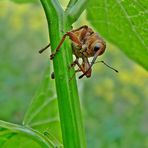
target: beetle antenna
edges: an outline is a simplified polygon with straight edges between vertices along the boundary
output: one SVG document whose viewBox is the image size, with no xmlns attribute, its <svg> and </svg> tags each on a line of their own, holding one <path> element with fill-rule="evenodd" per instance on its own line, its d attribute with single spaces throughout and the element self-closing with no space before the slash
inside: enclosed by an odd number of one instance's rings
<svg viewBox="0 0 148 148">
<path fill-rule="evenodd" d="M 118 73 L 118 72 L 119 71 L 114 68 L 110 66 L 106 63 L 103 61 L 96 61 L 94 64 L 101 62 L 102 63 L 111 69 Z"/>
<path fill-rule="evenodd" d="M 48 45 L 41 49 L 39 51 L 40 54 L 45 51 L 49 46 L 50 48 L 50 42 Z"/>
<path fill-rule="evenodd" d="M 96 63 L 94 58 L 93 61 L 92 61 L 90 66 L 88 70 L 80 76 L 79 75 L 79 79 L 80 79 L 91 69 L 92 65 L 100 62 L 102 63 L 111 69 L 118 73 L 118 70 L 115 69 L 107 64 L 103 61 L 97 61 Z"/>
</svg>

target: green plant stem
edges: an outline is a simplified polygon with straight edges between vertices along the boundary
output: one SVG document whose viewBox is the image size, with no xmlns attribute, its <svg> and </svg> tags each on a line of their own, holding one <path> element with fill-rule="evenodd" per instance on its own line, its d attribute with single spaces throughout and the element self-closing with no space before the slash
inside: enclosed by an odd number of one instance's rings
<svg viewBox="0 0 148 148">
<path fill-rule="evenodd" d="M 71 7 L 79 0 L 70 0 L 65 11 L 69 11 L 67 10 L 71 9 Z"/>
<path fill-rule="evenodd" d="M 84 10 L 86 8 L 87 2 L 90 0 L 78 0 L 74 5 L 72 8 L 67 11 L 67 15 L 71 24 L 75 22 L 80 16 L 80 15 Z"/>
<path fill-rule="evenodd" d="M 50 146 L 52 147 L 55 145 L 51 143 L 53 142 L 51 141 L 45 137 L 45 136 L 38 132 L 30 128 L 25 127 L 20 125 L 10 123 L 3 121 L 0 120 L 0 127 L 7 129 L 8 129 L 7 132 L 7 133 L 9 132 L 13 133 L 12 132 L 21 134 L 29 136 L 29 137 L 39 143 L 41 146 L 45 148 L 49 148 Z"/>
<path fill-rule="evenodd" d="M 60 118 L 62 133 L 64 148 L 85 148 L 86 146 L 85 138 L 84 129 L 82 122 L 81 112 L 77 86 L 75 77 L 71 80 L 69 79 L 73 76 L 74 72 L 74 69 L 69 69 L 69 67 L 72 62 L 72 52 L 69 41 L 65 40 L 61 48 L 60 47 L 60 52 L 58 52 L 53 61 L 54 70 L 57 93 Z M 72 24 L 69 21 L 65 12 L 58 9 L 59 6 L 55 6 L 58 4 L 53 0 L 41 0 L 47 19 L 51 44 L 52 52 L 56 48 L 60 41 L 64 33 L 70 30 Z"/>
</svg>

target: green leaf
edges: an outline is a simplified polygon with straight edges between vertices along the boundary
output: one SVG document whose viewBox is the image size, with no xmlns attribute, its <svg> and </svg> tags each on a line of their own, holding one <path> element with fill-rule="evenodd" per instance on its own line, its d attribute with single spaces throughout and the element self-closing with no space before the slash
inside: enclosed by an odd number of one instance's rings
<svg viewBox="0 0 148 148">
<path fill-rule="evenodd" d="M 33 2 L 34 3 L 38 2 L 38 0 L 10 0 L 16 3 L 29 3 Z"/>
<path fill-rule="evenodd" d="M 137 1 L 115 0 L 109 0 L 111 1 L 103 0 L 91 0 L 88 5 L 87 12 L 87 17 L 90 22 L 99 33 L 109 41 L 116 45 L 117 46 L 129 57 L 141 65 L 146 69 L 148 70 L 148 61 L 147 63 L 148 57 L 148 46 L 147 33 L 148 35 L 147 27 L 148 19 L 147 21 L 146 15 L 147 5 L 147 1 L 141 1 L 143 0 Z"/>
<path fill-rule="evenodd" d="M 57 146 L 61 146 L 62 140 L 60 125 L 58 110 L 57 98 L 56 98 L 54 89 L 53 84 L 53 80 L 51 80 L 50 75 L 49 67 L 48 67 L 45 73 L 44 78 L 40 87 L 33 99 L 31 104 L 25 116 L 24 120 L 24 124 L 25 126 L 33 128 L 47 136 L 53 144 L 53 145 Z"/>
<path fill-rule="evenodd" d="M 6 141 L 5 139 L 5 144 L 4 142 L 2 146 L 1 144 L 1 147 L 6 148 L 11 148 L 11 147 L 15 148 L 17 146 L 15 145 L 19 145 L 19 147 L 26 148 L 27 147 L 31 147 L 31 146 L 35 148 L 41 148 L 41 146 L 37 143 L 31 139 L 27 138 L 27 137 L 20 134 L 16 134 L 16 135 L 12 137 L 7 139 Z"/>
<path fill-rule="evenodd" d="M 37 148 L 46 147 L 44 148 L 52 147 L 52 143 L 42 134 L 30 128 L 29 128 L 15 124 L 10 123 L 6 122 L 0 120 L 0 147 L 3 148 L 7 148 L 16 147 L 16 144 L 19 147 L 26 148 L 27 146 L 29 147 L 33 147 Z"/>
</svg>

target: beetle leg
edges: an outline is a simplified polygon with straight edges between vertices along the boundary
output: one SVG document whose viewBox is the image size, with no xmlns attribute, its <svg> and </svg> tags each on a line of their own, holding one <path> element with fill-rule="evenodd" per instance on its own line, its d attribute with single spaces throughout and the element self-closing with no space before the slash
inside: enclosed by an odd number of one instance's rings
<svg viewBox="0 0 148 148">
<path fill-rule="evenodd" d="M 75 67 L 78 62 L 79 58 L 77 58 L 70 64 L 70 68 L 71 68 Z"/>
<path fill-rule="evenodd" d="M 82 74 L 87 73 L 85 75 L 86 77 L 90 77 L 91 75 L 91 70 L 86 73 L 86 71 L 88 70 L 85 68 L 88 68 L 86 63 L 83 62 L 81 65 L 77 62 L 76 61 L 75 65 L 76 63 L 79 68 L 76 70 L 75 71 L 71 78 L 70 79 L 70 80 L 74 77 L 77 72 L 82 72 L 84 73 Z"/>
<path fill-rule="evenodd" d="M 92 69 L 90 68 L 90 64 L 88 60 L 89 59 L 85 57 L 81 58 L 83 59 L 83 63 L 80 65 L 78 62 L 77 64 L 83 73 L 83 75 L 87 76 L 85 77 L 90 77 L 91 75 Z"/>
<path fill-rule="evenodd" d="M 87 29 L 89 27 L 86 25 L 84 25 L 76 29 L 74 29 L 70 32 L 72 32 L 78 31 L 84 28 Z"/>
<path fill-rule="evenodd" d="M 87 25 L 83 25 L 85 26 L 82 26 L 77 29 L 72 30 L 71 32 L 75 32 L 81 30 L 82 30 L 79 38 L 80 38 L 80 42 L 81 41 L 85 38 L 86 34 L 90 31 L 89 30 Z"/>
<path fill-rule="evenodd" d="M 83 61 L 83 63 L 81 64 L 77 61 L 75 61 L 75 63 L 79 68 L 80 71 L 84 74 L 85 72 L 86 77 L 90 77 L 91 75 L 91 69 L 88 71 L 89 64 L 88 61 Z M 87 70 L 87 74 L 86 72 Z"/>
<path fill-rule="evenodd" d="M 73 66 L 77 65 L 78 67 L 78 68 L 75 72 L 71 78 L 72 79 L 77 72 L 83 72 L 81 73 L 85 74 L 86 77 L 90 77 L 91 75 L 91 69 L 88 68 L 90 68 L 90 65 L 88 59 L 85 57 L 81 58 L 83 59 L 83 61 L 81 65 L 78 61 L 78 58 L 76 58 L 76 60 L 72 63 L 72 67 Z M 88 70 L 88 69 L 89 69 L 89 70 Z"/>
<path fill-rule="evenodd" d="M 81 66 L 80 63 L 77 61 L 75 61 L 75 63 L 79 68 L 79 70 L 83 72 L 84 74 L 85 72 L 85 70 L 83 64 Z"/>
<path fill-rule="evenodd" d="M 50 47 L 50 42 L 48 45 L 41 49 L 39 51 L 40 54 L 44 51 L 49 47 Z"/>
<path fill-rule="evenodd" d="M 74 74 L 72 76 L 69 80 L 71 81 L 74 77 L 77 72 L 81 72 L 82 71 L 78 68 L 79 69 L 75 70 Z"/>
<path fill-rule="evenodd" d="M 80 41 L 76 35 L 72 32 L 67 32 L 62 38 L 59 44 L 55 50 L 55 52 L 53 52 L 50 56 L 51 61 L 52 60 L 57 52 L 58 52 L 66 37 L 69 36 L 69 38 L 81 48 L 82 46 Z"/>
</svg>

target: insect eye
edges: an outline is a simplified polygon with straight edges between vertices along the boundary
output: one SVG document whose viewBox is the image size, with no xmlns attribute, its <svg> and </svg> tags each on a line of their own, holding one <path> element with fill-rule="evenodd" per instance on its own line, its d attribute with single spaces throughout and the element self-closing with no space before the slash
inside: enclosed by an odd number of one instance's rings
<svg viewBox="0 0 148 148">
<path fill-rule="evenodd" d="M 94 50 L 96 53 L 100 48 L 100 46 L 99 45 L 95 45 Z"/>
</svg>

